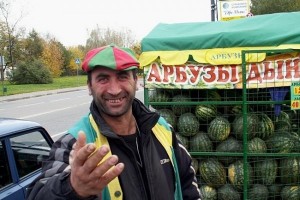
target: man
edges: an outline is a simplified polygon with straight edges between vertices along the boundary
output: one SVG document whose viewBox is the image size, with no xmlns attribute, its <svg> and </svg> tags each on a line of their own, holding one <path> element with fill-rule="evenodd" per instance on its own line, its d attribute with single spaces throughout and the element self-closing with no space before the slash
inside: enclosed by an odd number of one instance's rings
<svg viewBox="0 0 300 200">
<path fill-rule="evenodd" d="M 167 122 L 156 113 L 152 112 L 139 101 L 135 96 L 137 81 L 137 70 L 139 63 L 129 49 L 110 45 L 94 49 L 88 52 L 82 65 L 83 70 L 88 73 L 88 87 L 93 100 L 90 106 L 90 112 L 69 130 L 68 134 L 56 141 L 51 150 L 49 160 L 44 162 L 42 174 L 28 190 L 28 199 L 104 199 L 146 200 L 201 199 L 194 171 L 191 165 L 191 157 L 183 146 L 178 143 Z"/>
</svg>

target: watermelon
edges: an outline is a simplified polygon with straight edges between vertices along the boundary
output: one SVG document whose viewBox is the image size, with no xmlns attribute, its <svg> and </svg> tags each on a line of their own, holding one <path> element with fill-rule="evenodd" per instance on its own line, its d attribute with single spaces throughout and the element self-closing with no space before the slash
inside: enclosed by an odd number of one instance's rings
<svg viewBox="0 0 300 200">
<path fill-rule="evenodd" d="M 176 132 L 176 136 L 180 143 L 187 149 L 189 149 L 189 138 L 188 138 L 177 133 Z"/>
<path fill-rule="evenodd" d="M 280 191 L 281 192 L 283 186 L 280 184 L 274 184 L 267 186 L 268 188 L 269 194 L 269 198 L 270 200 L 275 199 L 273 200 L 278 199 L 279 199 L 280 195 Z"/>
<path fill-rule="evenodd" d="M 235 189 L 231 184 L 226 184 L 222 186 L 217 190 L 218 196 L 218 200 L 240 200 L 241 198 L 241 194 L 236 190 Z"/>
<path fill-rule="evenodd" d="M 282 131 L 289 132 L 293 129 L 292 128 L 291 122 L 287 121 L 286 121 L 280 120 L 282 121 L 276 121 L 275 124 L 275 131 L 278 132 Z"/>
<path fill-rule="evenodd" d="M 221 162 L 220 162 L 215 158 L 207 158 L 209 159 L 202 160 L 199 164 L 199 172 L 201 177 L 205 182 L 208 185 L 212 187 L 216 187 L 216 188 L 220 187 L 226 183 L 226 172 L 225 168 Z"/>
<path fill-rule="evenodd" d="M 255 162 L 254 161 L 253 167 L 257 182 L 262 184 L 269 185 L 274 184 L 277 176 L 278 170 L 278 164 L 276 160 L 277 159 L 272 159 L 269 158 L 262 160 Z"/>
<path fill-rule="evenodd" d="M 282 200 L 299 200 L 300 198 L 300 186 L 298 185 L 292 185 L 290 186 L 284 186 L 281 191 L 281 196 Z"/>
<path fill-rule="evenodd" d="M 275 116 L 274 122 L 275 126 L 275 130 L 279 132 L 281 131 L 285 131 L 287 132 L 291 131 L 292 127 L 292 123 L 289 115 L 287 112 L 281 110 L 279 116 L 277 117 Z"/>
<path fill-rule="evenodd" d="M 176 116 L 179 116 L 185 113 L 192 112 L 192 106 L 186 105 L 182 105 L 182 102 L 187 103 L 185 102 L 189 102 L 191 101 L 191 97 L 188 95 L 182 94 L 178 94 L 176 95 L 172 98 L 172 102 L 177 104 L 171 106 L 172 110 Z"/>
<path fill-rule="evenodd" d="M 260 138 L 256 137 L 252 139 L 248 142 L 247 146 L 248 144 L 248 152 L 251 153 L 266 153 L 267 151 L 267 146 L 264 140 L 263 140 Z"/>
<path fill-rule="evenodd" d="M 216 200 L 218 199 L 217 194 L 217 190 L 215 188 L 208 185 L 203 185 L 198 189 L 200 189 L 200 193 L 201 193 L 203 198 L 200 199 L 202 200 Z"/>
<path fill-rule="evenodd" d="M 294 137 L 294 149 L 293 147 L 292 152 L 299 153 L 300 153 L 300 135 L 299 137 L 298 133 L 294 132 L 291 132 L 290 134 L 293 139 Z"/>
<path fill-rule="evenodd" d="M 291 122 L 291 121 L 290 117 L 288 113 L 282 110 L 281 110 L 278 117 L 275 118 L 275 119 L 276 122 L 281 121 L 286 121 Z"/>
<path fill-rule="evenodd" d="M 243 106 L 241 105 L 235 105 L 230 108 L 230 113 L 234 115 L 241 115 L 243 112 Z M 252 112 L 252 109 L 249 107 L 247 111 L 247 113 Z"/>
<path fill-rule="evenodd" d="M 282 107 L 281 111 L 285 112 L 288 116 L 288 118 L 290 121 L 294 121 L 292 120 L 297 119 L 297 112 L 296 110 L 292 110 L 290 105 L 282 105 Z"/>
<path fill-rule="evenodd" d="M 259 119 L 255 113 L 248 113 L 246 117 L 246 123 L 248 123 L 244 125 L 243 120 L 243 115 L 237 115 L 234 120 L 232 126 L 233 130 L 233 134 L 235 135 L 237 139 L 242 140 L 243 138 L 244 131 L 244 127 L 245 125 L 246 129 L 247 139 L 249 140 L 255 137 L 257 133 L 258 129 Z"/>
<path fill-rule="evenodd" d="M 292 137 L 290 133 L 286 132 L 281 132 L 283 133 L 276 133 L 266 140 L 266 144 L 269 152 L 274 153 L 290 153 L 294 149 L 296 142 L 295 144 L 295 139 Z"/>
<path fill-rule="evenodd" d="M 196 106 L 195 110 L 195 114 L 197 118 L 201 121 L 210 121 L 216 117 L 217 115 L 217 109 L 215 105 L 200 105 L 200 104 Z"/>
<path fill-rule="evenodd" d="M 166 91 L 168 90 L 160 89 L 149 89 L 148 92 L 148 96 L 149 102 L 169 102 L 170 98 L 170 94 Z M 153 108 L 158 109 L 167 108 L 168 106 L 155 105 L 151 105 Z"/>
<path fill-rule="evenodd" d="M 198 133 L 200 124 L 199 123 L 196 117 L 193 113 L 185 113 L 181 115 L 180 115 L 178 119 L 177 128 L 180 134 L 184 136 L 193 136 L 197 134 Z"/>
<path fill-rule="evenodd" d="M 242 152 L 243 148 L 242 142 L 237 140 L 236 138 L 230 136 L 224 141 L 220 143 L 216 146 L 216 152 L 227 152 L 231 153 L 238 152 Z M 237 159 L 241 159 L 239 157 L 233 156 L 222 156 L 217 159 L 222 162 L 225 166 L 227 166 Z"/>
<path fill-rule="evenodd" d="M 203 132 L 199 131 L 201 132 L 199 132 L 191 138 L 190 145 L 190 149 L 191 151 L 202 152 L 208 152 L 213 150 L 213 144 L 209 137 L 207 133 Z"/>
<path fill-rule="evenodd" d="M 197 100 L 198 101 L 221 101 L 222 99 L 222 98 L 217 89 L 204 89 L 194 90 L 195 89 L 191 90 L 190 89 L 192 98 Z"/>
<path fill-rule="evenodd" d="M 244 169 L 244 165 L 243 160 L 237 160 L 237 161 L 233 163 L 228 166 L 228 178 L 230 183 L 237 189 L 242 190 L 244 186 L 244 174 L 245 170 Z M 252 167 L 248 162 L 247 168 L 247 172 L 249 172 L 245 175 L 248 182 L 248 187 L 252 184 L 253 176 L 253 171 Z"/>
<path fill-rule="evenodd" d="M 259 113 L 258 116 L 259 120 L 258 131 L 256 135 L 256 137 L 258 137 L 264 140 L 268 138 L 272 135 L 274 134 L 274 125 L 272 119 L 269 117 L 264 113 Z"/>
<path fill-rule="evenodd" d="M 176 129 L 177 118 L 176 116 L 171 109 L 170 109 L 164 108 L 166 109 L 160 109 L 155 111 L 159 114 L 160 114 L 160 116 L 164 118 L 173 128 L 174 129 Z"/>
<path fill-rule="evenodd" d="M 227 139 L 229 135 L 231 130 L 231 126 L 229 122 L 226 118 L 219 116 L 217 117 L 211 121 L 208 127 L 208 134 L 209 138 L 213 141 L 223 141 Z"/>
<path fill-rule="evenodd" d="M 298 184 L 300 180 L 300 158 L 298 157 L 287 157 L 289 158 L 284 158 L 280 159 L 279 164 L 279 171 L 280 179 L 281 183 L 286 184 Z"/>
<path fill-rule="evenodd" d="M 266 186 L 262 184 L 255 184 L 249 189 L 248 198 L 250 200 L 267 200 L 268 198 L 269 192 L 267 186 Z"/>
<path fill-rule="evenodd" d="M 231 107 L 230 112 L 230 113 L 234 115 L 238 115 L 242 114 L 242 105 L 235 105 Z"/>
<path fill-rule="evenodd" d="M 208 90 L 207 96 L 207 100 L 212 101 L 221 101 L 222 99 L 221 95 L 219 94 L 217 90 L 209 89 L 211 90 Z"/>
<path fill-rule="evenodd" d="M 194 170 L 195 174 L 197 174 L 199 167 L 199 162 L 197 158 L 192 158 L 192 166 Z"/>
</svg>

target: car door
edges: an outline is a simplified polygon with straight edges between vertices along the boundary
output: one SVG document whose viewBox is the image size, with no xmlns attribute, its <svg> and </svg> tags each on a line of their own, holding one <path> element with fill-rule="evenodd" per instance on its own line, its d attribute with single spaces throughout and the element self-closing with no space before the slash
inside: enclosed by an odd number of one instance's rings
<svg viewBox="0 0 300 200">
<path fill-rule="evenodd" d="M 26 190 L 28 186 L 41 172 L 42 160 L 46 159 L 49 155 L 50 147 L 53 142 L 47 132 L 42 128 L 34 128 L 36 129 L 26 130 L 18 134 L 14 134 L 4 140 L 6 151 L 6 155 L 9 166 L 8 167 L 10 176 L 5 178 L 9 180 L 3 188 L 0 194 L 0 199 L 8 200 L 15 199 L 21 200 L 25 198 L 26 194 Z"/>
<path fill-rule="evenodd" d="M 10 159 L 10 157 L 7 150 L 8 150 L 7 146 L 8 140 L 6 139 L 1 139 L 0 144 L 0 199 L 7 200 L 17 199 L 20 200 L 24 199 L 24 197 L 22 189 L 17 183 L 13 181 L 13 174 L 15 170 L 13 170 L 13 159 Z"/>
</svg>

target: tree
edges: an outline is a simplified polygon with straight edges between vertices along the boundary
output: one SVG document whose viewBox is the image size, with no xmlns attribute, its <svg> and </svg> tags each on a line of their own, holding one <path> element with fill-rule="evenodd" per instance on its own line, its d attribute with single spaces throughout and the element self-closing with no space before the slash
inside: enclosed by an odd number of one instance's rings
<svg viewBox="0 0 300 200">
<path fill-rule="evenodd" d="M 134 52 L 137 59 L 138 59 L 141 53 L 141 43 L 136 43 L 134 44 L 130 47 L 133 51 Z"/>
<path fill-rule="evenodd" d="M 52 77 L 59 77 L 62 73 L 62 69 L 64 62 L 63 53 L 61 49 L 60 48 L 60 44 L 53 38 L 45 42 L 42 54 L 42 58 L 43 62 L 48 69 L 50 70 Z"/>
<path fill-rule="evenodd" d="M 18 48 L 16 48 L 19 38 L 21 38 L 24 34 L 26 29 L 22 28 L 18 28 L 17 25 L 22 18 L 22 12 L 20 15 L 14 22 L 11 22 L 11 13 L 10 8 L 11 4 L 3 0 L 0 3 L 0 17 L 1 26 L 0 24 L 1 32 L 0 30 L 1 36 L 1 42 L 2 52 L 6 51 L 8 51 L 4 53 L 8 59 L 7 60 L 7 65 L 12 66 L 12 70 L 16 62 L 14 59 L 14 55 L 18 53 Z"/>
<path fill-rule="evenodd" d="M 285 12 L 289 12 L 300 11 L 300 1 L 298 0 L 251 0 L 251 12 L 255 15 L 267 14 Z"/>
<path fill-rule="evenodd" d="M 68 51 L 70 55 L 70 61 L 67 70 L 69 75 L 75 75 L 80 70 L 81 72 L 81 63 L 78 63 L 80 64 L 75 63 L 76 58 L 77 59 L 80 59 L 81 62 L 83 61 L 85 55 L 83 50 L 81 48 L 77 47 L 70 47 L 69 46 Z"/>
<path fill-rule="evenodd" d="M 29 35 L 24 41 L 24 53 L 23 51 L 24 58 L 23 58 L 24 60 L 33 61 L 34 59 L 38 59 L 41 58 L 43 50 L 43 43 L 45 42 L 34 29 L 29 33 Z"/>
<path fill-rule="evenodd" d="M 111 44 L 115 44 L 115 45 L 124 47 L 128 47 L 132 46 L 135 42 L 135 40 L 133 36 L 132 31 L 125 28 L 119 31 L 114 30 L 110 28 L 103 29 L 98 26 L 97 27 L 97 28 L 92 30 L 90 33 L 90 39 L 89 37 L 86 43 L 86 50 L 89 50 L 98 47 Z"/>
<path fill-rule="evenodd" d="M 60 75 L 72 75 L 70 74 L 69 73 L 69 67 L 72 57 L 71 58 L 71 53 L 62 43 L 58 42 L 58 46 L 60 50 L 62 53 L 63 64 L 61 70 L 62 68 L 62 74 Z"/>
</svg>

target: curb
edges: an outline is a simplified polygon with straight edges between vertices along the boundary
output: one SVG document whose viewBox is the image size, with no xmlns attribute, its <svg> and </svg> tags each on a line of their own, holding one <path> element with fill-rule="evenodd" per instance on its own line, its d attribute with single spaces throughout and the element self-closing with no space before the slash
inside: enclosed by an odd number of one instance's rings
<svg viewBox="0 0 300 200">
<path fill-rule="evenodd" d="M 62 93 L 70 92 L 75 91 L 83 90 L 87 89 L 87 86 L 81 86 L 83 87 L 69 88 L 60 89 L 52 90 L 43 91 L 28 93 L 18 94 L 14 95 L 4 96 L 0 97 L 0 102 L 8 102 L 22 99 L 26 99 L 36 97 L 42 96 L 55 94 Z"/>
</svg>

